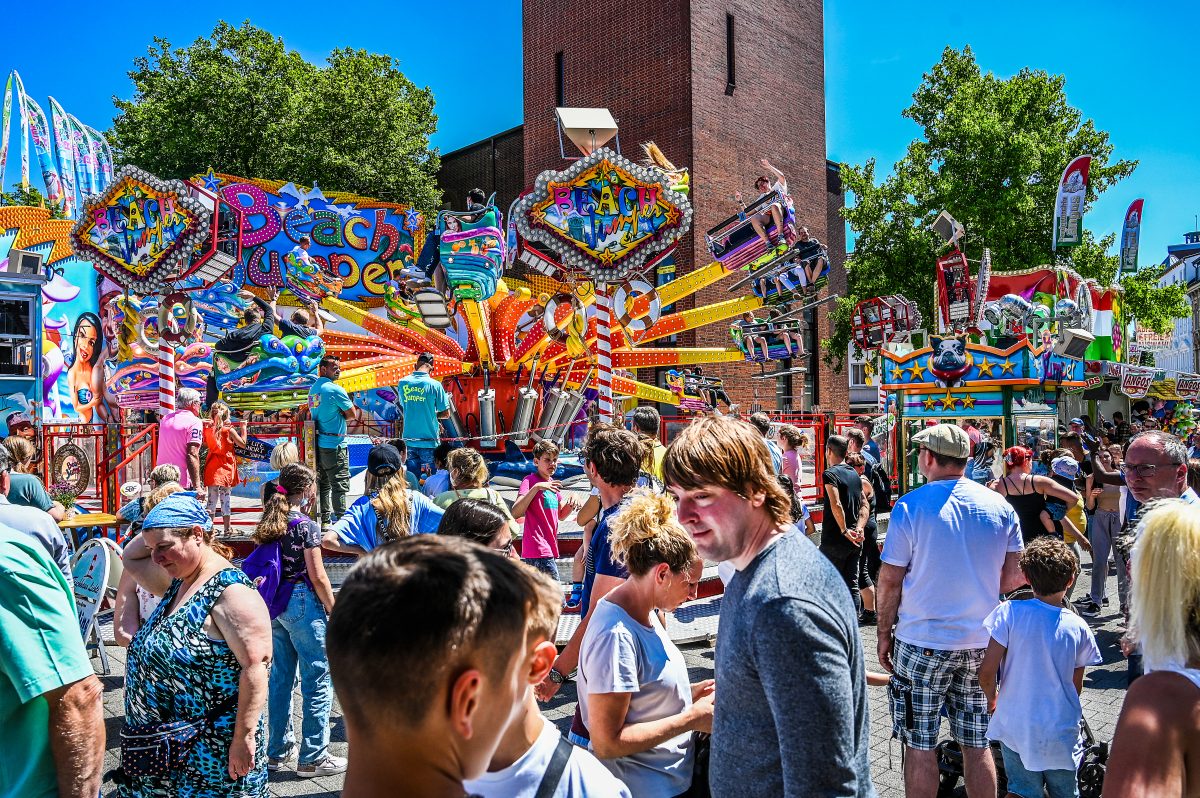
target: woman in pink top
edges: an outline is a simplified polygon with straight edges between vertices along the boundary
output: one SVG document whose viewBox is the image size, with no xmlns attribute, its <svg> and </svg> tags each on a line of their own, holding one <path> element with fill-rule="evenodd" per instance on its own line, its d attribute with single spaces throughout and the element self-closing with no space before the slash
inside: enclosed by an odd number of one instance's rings
<svg viewBox="0 0 1200 798">
<path fill-rule="evenodd" d="M 526 563 L 558 579 L 556 560 L 558 556 L 557 530 L 559 522 L 580 506 L 572 498 L 562 499 L 561 482 L 553 478 L 558 463 L 559 447 L 551 441 L 541 440 L 534 446 L 533 453 L 536 470 L 525 478 L 519 487 L 519 497 L 512 509 L 513 518 L 524 518 L 521 554 Z"/>
<path fill-rule="evenodd" d="M 778 438 L 783 454 L 783 463 L 782 472 L 791 479 L 794 485 L 799 489 L 799 450 L 808 444 L 808 438 L 795 426 L 788 424 L 779 426 Z"/>
</svg>

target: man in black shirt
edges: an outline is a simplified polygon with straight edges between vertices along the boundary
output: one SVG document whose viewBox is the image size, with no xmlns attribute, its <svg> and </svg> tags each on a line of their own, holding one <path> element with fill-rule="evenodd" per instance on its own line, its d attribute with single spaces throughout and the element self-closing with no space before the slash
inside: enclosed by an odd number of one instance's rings
<svg viewBox="0 0 1200 798">
<path fill-rule="evenodd" d="M 231 360 L 235 366 L 243 363 L 263 335 L 274 334 L 274 321 L 264 320 L 264 310 L 256 304 L 247 308 L 243 313 L 243 326 L 230 331 L 213 345 L 214 351 Z M 216 378 L 216 366 L 214 357 L 214 367 L 208 378 L 206 386 L 206 405 L 210 405 L 217 399 L 218 393 Z M 267 305 L 273 312 L 273 302 Z"/>
<path fill-rule="evenodd" d="M 833 435 L 826 440 L 825 457 L 828 467 L 823 474 L 824 489 L 822 526 L 820 550 L 832 563 L 848 586 L 857 612 L 862 612 L 859 577 L 864 531 L 869 513 L 868 503 L 863 500 L 861 481 L 858 473 L 844 462 L 848 449 L 848 439 L 839 435 Z"/>
<path fill-rule="evenodd" d="M 290 319 L 285 318 L 277 312 L 276 305 L 279 292 L 277 288 L 271 288 L 268 294 L 269 300 L 264 300 L 257 297 L 253 297 L 253 301 L 266 315 L 266 319 L 273 322 L 277 325 L 282 336 L 293 335 L 301 337 L 320 336 L 323 331 L 323 323 L 314 302 L 306 302 L 307 308 L 297 308 L 291 315 Z M 303 297 L 299 297 L 303 303 Z"/>
</svg>

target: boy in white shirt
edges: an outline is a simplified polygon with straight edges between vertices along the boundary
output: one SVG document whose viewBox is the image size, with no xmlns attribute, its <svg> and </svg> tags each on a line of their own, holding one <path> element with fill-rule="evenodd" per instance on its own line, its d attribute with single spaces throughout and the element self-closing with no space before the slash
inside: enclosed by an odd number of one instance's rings
<svg viewBox="0 0 1200 798">
<path fill-rule="evenodd" d="M 504 733 L 485 774 L 464 784 L 467 793 L 482 798 L 531 798 L 543 794 L 552 798 L 632 798 L 629 790 L 587 750 L 570 744 L 541 714 L 532 688 L 546 678 L 556 659 L 555 639 L 562 603 L 561 587 L 545 574 L 530 567 L 522 567 L 536 600 L 528 609 L 526 639 L 528 648 L 523 667 L 528 678 L 523 706 Z M 539 791 L 544 780 L 548 785 L 545 792 Z"/>
<path fill-rule="evenodd" d="M 987 736 L 1001 743 L 1010 794 L 1025 798 L 1042 798 L 1044 788 L 1051 798 L 1079 798 L 1076 774 L 1083 751 L 1080 730 L 1082 711 L 1080 700 L 1085 666 L 1102 662 L 1095 638 L 1085 621 L 1063 606 L 1064 597 L 1079 571 L 1078 559 L 1062 540 L 1046 536 L 1032 541 L 1021 556 L 1020 565 L 1034 592 L 1035 600 L 1002 602 L 983 622 L 991 637 L 978 676 L 992 713 Z M 997 695 L 997 674 L 1001 677 L 999 701 Z"/>
</svg>

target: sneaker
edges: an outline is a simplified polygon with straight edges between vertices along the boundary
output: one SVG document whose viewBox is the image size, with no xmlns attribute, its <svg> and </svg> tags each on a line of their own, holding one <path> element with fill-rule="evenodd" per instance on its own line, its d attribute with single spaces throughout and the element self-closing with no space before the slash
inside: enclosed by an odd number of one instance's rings
<svg viewBox="0 0 1200 798">
<path fill-rule="evenodd" d="M 583 584 L 579 582 L 573 583 L 571 592 L 565 602 L 564 607 L 567 609 L 574 609 L 579 607 L 582 600 Z"/>
<path fill-rule="evenodd" d="M 345 772 L 347 768 L 347 759 L 327 754 L 324 760 L 314 763 L 298 765 L 296 772 L 299 778 L 310 778 L 333 775 Z"/>
<path fill-rule="evenodd" d="M 1085 617 L 1095 617 L 1099 615 L 1101 611 L 1100 606 L 1094 601 L 1087 599 L 1075 603 L 1074 605 L 1079 614 Z"/>
<path fill-rule="evenodd" d="M 878 621 L 876 611 L 864 610 L 860 618 L 859 623 L 860 626 L 872 626 L 877 625 Z"/>
<path fill-rule="evenodd" d="M 271 772 L 276 772 L 280 770 L 292 759 L 296 756 L 298 749 L 298 745 L 294 742 L 281 758 L 269 757 L 267 765 L 267 770 Z"/>
<path fill-rule="evenodd" d="M 1102 604 L 1107 607 L 1110 603 L 1110 601 L 1108 597 L 1106 597 L 1102 599 Z"/>
</svg>

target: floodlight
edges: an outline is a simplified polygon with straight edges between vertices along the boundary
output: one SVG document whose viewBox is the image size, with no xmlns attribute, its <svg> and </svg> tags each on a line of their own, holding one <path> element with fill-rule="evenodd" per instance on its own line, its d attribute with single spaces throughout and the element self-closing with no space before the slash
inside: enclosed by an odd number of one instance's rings
<svg viewBox="0 0 1200 798">
<path fill-rule="evenodd" d="M 14 248 L 9 251 L 6 273 L 25 276 L 41 276 L 44 258 L 42 254 Z"/>
<path fill-rule="evenodd" d="M 1087 349 L 1096 338 L 1093 334 L 1083 329 L 1075 328 L 1065 329 L 1061 334 L 1059 341 L 1054 348 L 1054 354 L 1070 359 L 1077 360 L 1082 360 Z"/>
<path fill-rule="evenodd" d="M 947 243 L 954 244 L 965 234 L 965 230 L 962 224 L 955 220 L 947 211 L 942 210 L 929 228 Z"/>
<path fill-rule="evenodd" d="M 600 148 L 617 135 L 618 125 L 608 108 L 574 108 L 560 107 L 555 109 L 556 120 L 559 128 L 561 149 L 561 135 L 565 134 L 579 149 L 585 156 Z"/>
</svg>

